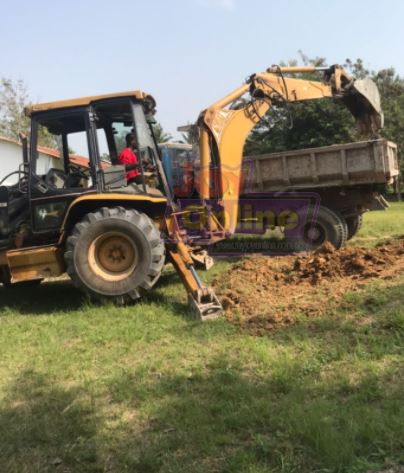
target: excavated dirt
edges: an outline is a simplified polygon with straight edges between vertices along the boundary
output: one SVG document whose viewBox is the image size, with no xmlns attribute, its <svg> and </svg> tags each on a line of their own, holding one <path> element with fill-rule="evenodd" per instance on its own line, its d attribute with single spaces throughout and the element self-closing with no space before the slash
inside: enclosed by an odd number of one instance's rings
<svg viewBox="0 0 404 473">
<path fill-rule="evenodd" d="M 327 243 L 314 252 L 295 255 L 269 258 L 265 257 L 246 258 L 237 263 L 225 274 L 213 281 L 213 285 L 225 309 L 226 317 L 230 322 L 259 334 L 293 323 L 299 315 L 312 317 L 324 314 L 334 307 L 346 292 L 358 290 L 367 281 L 377 278 L 389 278 L 404 271 L 404 236 L 396 240 L 390 240 L 375 248 L 365 248 L 347 247 L 337 251 L 332 245 Z"/>
</svg>

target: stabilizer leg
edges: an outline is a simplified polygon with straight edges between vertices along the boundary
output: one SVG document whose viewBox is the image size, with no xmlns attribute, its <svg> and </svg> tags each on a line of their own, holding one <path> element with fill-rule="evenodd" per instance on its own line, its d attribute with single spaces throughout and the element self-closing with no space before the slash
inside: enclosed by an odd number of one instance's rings
<svg viewBox="0 0 404 473">
<path fill-rule="evenodd" d="M 188 293 L 188 302 L 192 310 L 196 317 L 203 321 L 216 319 L 223 314 L 223 307 L 212 289 L 204 286 L 196 271 L 186 245 L 180 241 L 175 249 L 169 250 L 170 259 L 181 278 L 185 286 Z"/>
</svg>

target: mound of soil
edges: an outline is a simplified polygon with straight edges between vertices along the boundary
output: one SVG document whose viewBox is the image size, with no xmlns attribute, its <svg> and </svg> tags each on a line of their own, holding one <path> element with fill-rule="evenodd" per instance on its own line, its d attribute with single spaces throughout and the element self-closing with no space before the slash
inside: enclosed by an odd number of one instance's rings
<svg viewBox="0 0 404 473">
<path fill-rule="evenodd" d="M 337 251 L 329 242 L 312 253 L 302 253 L 297 255 L 276 257 L 260 257 L 246 258 L 237 263 L 225 274 L 213 281 L 213 285 L 225 309 L 227 319 L 233 323 L 260 333 L 293 323 L 298 315 L 314 316 L 323 314 L 336 304 L 347 290 L 354 290 L 361 286 L 365 280 L 376 278 L 387 278 L 404 271 L 404 237 L 396 240 L 391 240 L 376 248 L 363 248 L 347 247 Z"/>
<path fill-rule="evenodd" d="M 377 276 L 404 254 L 404 240 L 396 240 L 374 249 L 347 247 L 337 251 L 334 246 L 329 243 L 327 243 L 313 253 L 312 257 L 308 255 L 296 257 L 293 268 L 294 272 L 292 279 L 297 281 L 308 278 L 313 285 L 318 284 L 324 278 L 333 279 L 342 277 L 361 278 L 367 278 Z"/>
</svg>

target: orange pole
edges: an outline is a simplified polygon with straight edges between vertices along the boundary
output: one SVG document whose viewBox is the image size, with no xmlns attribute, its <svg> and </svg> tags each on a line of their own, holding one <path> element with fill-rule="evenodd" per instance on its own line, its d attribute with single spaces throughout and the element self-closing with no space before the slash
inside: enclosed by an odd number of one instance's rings
<svg viewBox="0 0 404 473">
<path fill-rule="evenodd" d="M 200 197 L 203 199 L 209 199 L 210 195 L 209 183 L 210 179 L 210 159 L 209 138 L 208 133 L 206 129 L 202 128 L 201 131 L 199 147 L 200 145 L 200 158 L 201 162 L 200 177 Z"/>
</svg>

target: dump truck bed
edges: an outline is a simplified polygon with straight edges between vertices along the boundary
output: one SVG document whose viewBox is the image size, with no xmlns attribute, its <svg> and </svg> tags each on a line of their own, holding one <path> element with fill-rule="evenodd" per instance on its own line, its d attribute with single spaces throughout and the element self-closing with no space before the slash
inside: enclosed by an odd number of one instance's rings
<svg viewBox="0 0 404 473">
<path fill-rule="evenodd" d="M 384 139 L 379 139 L 352 143 L 336 145 L 245 157 L 243 163 L 244 177 L 241 194 L 283 191 L 294 189 L 306 189 L 361 185 L 370 184 L 385 184 L 393 182 L 394 177 L 398 175 L 399 170 L 396 144 Z"/>
</svg>

